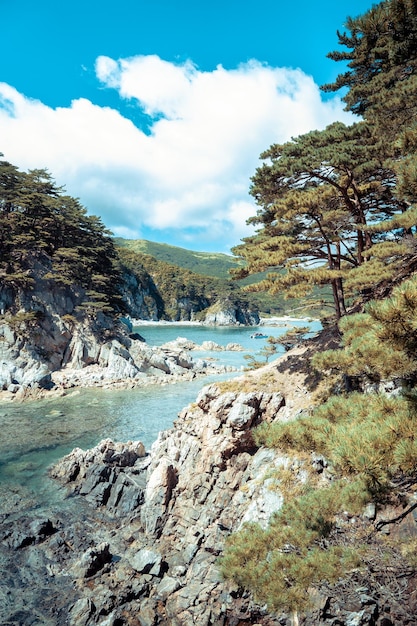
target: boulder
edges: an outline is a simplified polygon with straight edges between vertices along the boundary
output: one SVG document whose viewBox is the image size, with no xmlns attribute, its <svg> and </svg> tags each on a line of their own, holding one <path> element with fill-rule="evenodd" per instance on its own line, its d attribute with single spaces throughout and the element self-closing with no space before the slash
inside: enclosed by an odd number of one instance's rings
<svg viewBox="0 0 417 626">
<path fill-rule="evenodd" d="M 90 548 L 82 555 L 81 559 L 74 564 L 72 568 L 72 574 L 77 578 L 89 578 L 93 576 L 103 569 L 103 567 L 111 561 L 112 557 L 110 551 L 108 542 L 103 542 L 98 545 Z"/>
<path fill-rule="evenodd" d="M 177 483 L 177 473 L 172 463 L 167 458 L 162 458 L 149 476 L 146 489 L 144 504 L 141 509 L 141 519 L 146 532 L 150 534 L 158 534 L 160 531 L 167 513 L 167 506 L 171 497 L 173 489 Z"/>
<path fill-rule="evenodd" d="M 96 607 L 93 601 L 89 598 L 80 598 L 73 606 L 70 610 L 69 621 L 70 626 L 86 626 L 90 623 L 90 619 L 96 612 Z"/>
<path fill-rule="evenodd" d="M 159 576 L 161 568 L 162 559 L 161 555 L 157 552 L 149 549 L 144 548 L 129 558 L 130 565 L 140 574 L 150 574 L 154 576 Z"/>
</svg>

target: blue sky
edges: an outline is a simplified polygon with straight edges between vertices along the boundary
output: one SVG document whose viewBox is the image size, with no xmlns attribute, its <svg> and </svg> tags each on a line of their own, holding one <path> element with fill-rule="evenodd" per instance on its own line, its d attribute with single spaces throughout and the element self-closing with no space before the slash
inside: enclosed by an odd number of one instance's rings
<svg viewBox="0 0 417 626">
<path fill-rule="evenodd" d="M 251 177 L 259 163 L 259 154 L 271 144 L 284 141 L 315 128 L 322 128 L 337 119 L 351 121 L 338 96 L 323 95 L 318 86 L 333 80 L 342 68 L 325 55 L 338 47 L 336 31 L 342 30 L 346 17 L 362 14 L 374 4 L 364 0 L 324 0 L 316 4 L 308 0 L 295 2 L 236 0 L 189 1 L 75 0 L 69 3 L 0 0 L 2 35 L 0 62 L 0 150 L 6 159 L 23 169 L 44 167 L 117 235 L 169 243 L 196 250 L 227 252 L 250 232 L 245 220 L 257 211 L 248 193 Z"/>
</svg>

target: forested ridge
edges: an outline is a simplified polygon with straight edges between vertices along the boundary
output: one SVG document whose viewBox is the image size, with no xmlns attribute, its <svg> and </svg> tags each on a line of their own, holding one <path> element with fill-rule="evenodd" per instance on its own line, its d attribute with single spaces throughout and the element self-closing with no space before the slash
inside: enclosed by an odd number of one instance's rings
<svg viewBox="0 0 417 626">
<path fill-rule="evenodd" d="M 181 307 L 186 307 L 188 312 L 196 320 L 203 319 L 205 311 L 215 303 L 230 303 L 239 308 L 257 310 L 256 306 L 251 301 L 252 299 L 230 280 L 199 274 L 190 270 L 158 259 L 148 254 L 137 252 L 126 247 L 118 247 L 117 252 L 121 265 L 137 276 L 152 282 L 155 296 L 159 306 L 158 319 L 175 320 L 181 319 Z"/>
<path fill-rule="evenodd" d="M 198 252 L 167 244 L 163 244 L 146 240 L 139 239 L 135 240 L 130 239 L 114 238 L 116 246 L 127 248 L 135 252 L 149 256 L 172 265 L 186 269 L 194 273 L 211 277 L 229 279 L 229 275 L 230 269 L 237 266 L 237 261 L 235 257 L 221 253 Z"/>
<path fill-rule="evenodd" d="M 256 234 L 243 240 L 234 251 L 246 265 L 234 273 L 239 277 L 263 270 L 271 270 L 264 282 L 253 287 L 275 293 L 284 289 L 288 297 L 307 293 L 315 285 L 330 284 L 333 295 L 333 316 L 327 330 L 340 345 L 335 349 L 321 351 L 319 341 L 308 364 L 311 388 L 315 393 L 315 406 L 291 422 L 264 424 L 253 432 L 256 443 L 279 451 L 287 460 L 272 478 L 275 489 L 284 494 L 284 504 L 266 529 L 252 523 L 230 537 L 222 563 L 222 573 L 250 590 L 273 611 L 292 610 L 295 622 L 313 623 L 311 610 L 318 598 L 352 593 L 359 588 L 380 599 L 379 606 L 391 607 L 383 615 L 362 605 L 364 624 L 415 624 L 415 606 L 411 594 L 417 578 L 416 532 L 391 532 L 398 524 L 414 514 L 417 483 L 417 312 L 416 239 L 417 211 L 417 2 L 413 0 L 385 0 L 361 16 L 347 19 L 346 31 L 338 33 L 340 49 L 328 57 L 345 63 L 345 71 L 323 90 L 333 92 L 343 88 L 346 108 L 361 117 L 351 127 L 338 122 L 321 131 L 313 131 L 281 145 L 273 145 L 260 156 L 263 162 L 252 179 L 251 192 L 260 208 L 250 221 L 259 227 Z M 315 619 L 337 619 L 337 609 L 324 601 Z M 319 458 L 320 472 L 312 469 L 311 460 Z M 392 577 L 406 583 L 392 587 Z"/>
<path fill-rule="evenodd" d="M 48 171 L 39 169 L 24 172 L 5 160 L 0 160 L 0 308 L 6 322 L 25 335 L 39 319 L 40 309 L 28 296 L 41 280 L 44 289 L 68 296 L 72 303 L 67 313 L 73 320 L 92 319 L 103 313 L 113 319 L 130 312 L 125 297 L 127 275 L 133 274 L 138 289 L 144 292 L 157 319 L 176 320 L 182 317 L 185 302 L 187 310 L 184 315 L 199 314 L 217 301 L 230 302 L 237 306 L 256 308 L 238 286 L 229 279 L 206 276 L 157 259 L 152 256 L 117 246 L 111 234 L 96 216 L 91 216 L 78 200 L 67 195 L 62 187 L 58 187 Z"/>
</svg>

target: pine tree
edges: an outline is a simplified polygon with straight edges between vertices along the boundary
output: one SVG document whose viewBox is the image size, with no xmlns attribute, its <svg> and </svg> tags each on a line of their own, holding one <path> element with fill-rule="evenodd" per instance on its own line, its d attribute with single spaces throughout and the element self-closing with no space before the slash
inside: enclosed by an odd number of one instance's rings
<svg viewBox="0 0 417 626">
<path fill-rule="evenodd" d="M 0 161 L 0 281 L 16 292 L 20 289 L 29 289 L 33 286 L 35 273 L 46 280 L 53 281 L 56 286 L 65 286 L 76 291 L 90 292 L 90 312 L 102 310 L 113 314 L 121 310 L 121 301 L 119 291 L 120 278 L 116 262 L 117 256 L 110 234 L 97 217 L 88 215 L 86 210 L 78 200 L 64 194 L 62 187 L 57 186 L 49 172 L 40 169 L 21 172 L 7 161 Z"/>
<path fill-rule="evenodd" d="M 349 33 L 338 33 L 339 43 L 346 50 L 333 52 L 328 55 L 332 60 L 347 62 L 348 70 L 338 76 L 335 82 L 321 87 L 325 91 L 337 91 L 343 88 L 347 90 L 343 97 L 347 109 L 364 118 L 374 131 L 376 149 L 385 157 L 385 164 L 395 173 L 396 193 L 403 206 L 403 211 L 408 212 L 417 199 L 417 0 L 385 0 L 357 18 L 348 18 L 346 25 Z M 412 220 L 406 220 L 415 226 L 415 214 Z M 413 234 L 410 226 L 409 235 Z"/>
<path fill-rule="evenodd" d="M 281 145 L 274 145 L 260 156 L 267 162 L 258 169 L 252 180 L 251 192 L 261 209 L 249 222 L 261 226 L 256 235 L 247 238 L 232 251 L 246 262 L 246 267 L 234 272 L 235 278 L 270 269 L 282 271 L 269 274 L 266 280 L 248 289 L 260 290 L 267 289 L 273 293 L 284 290 L 288 297 L 306 295 L 316 285 L 331 284 L 335 310 L 338 318 L 346 313 L 344 281 L 354 272 L 356 277 L 347 282 L 352 295 L 377 285 L 375 266 L 383 281 L 393 276 L 405 255 L 414 253 L 405 244 L 403 235 L 394 219 L 403 214 L 403 204 L 392 194 L 395 177 L 391 169 L 387 168 L 374 147 L 374 138 L 367 124 L 359 123 L 349 127 L 336 122 L 323 131 L 313 131 Z M 389 247 L 381 245 L 385 240 L 389 240 Z M 367 270 L 359 270 L 366 263 Z"/>
</svg>

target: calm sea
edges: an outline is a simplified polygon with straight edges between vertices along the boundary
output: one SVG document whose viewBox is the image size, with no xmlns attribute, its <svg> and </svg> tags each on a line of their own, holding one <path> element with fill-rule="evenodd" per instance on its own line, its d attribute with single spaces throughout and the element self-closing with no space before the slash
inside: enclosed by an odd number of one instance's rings
<svg viewBox="0 0 417 626">
<path fill-rule="evenodd" d="M 33 499 L 36 506 L 50 499 L 54 488 L 46 476 L 46 467 L 76 447 L 87 448 L 95 445 L 104 438 L 109 437 L 117 441 L 141 440 L 148 450 L 160 431 L 171 427 L 180 410 L 195 399 L 201 387 L 215 380 L 230 378 L 234 374 L 226 374 L 173 385 L 154 385 L 143 388 L 122 391 L 93 389 L 78 390 L 63 398 L 18 404 L 0 403 L 0 493 L 22 490 Z M 217 358 L 221 363 L 240 368 L 246 364 L 244 354 L 256 354 L 265 344 L 266 339 L 252 339 L 251 334 L 259 330 L 267 335 L 278 336 L 287 330 L 286 326 L 253 328 L 243 327 L 235 328 L 227 327 L 219 328 L 177 324 L 142 324 L 134 329 L 141 334 L 150 345 L 159 345 L 182 336 L 199 344 L 210 339 L 224 346 L 230 343 L 239 343 L 244 348 L 244 352 L 228 352 L 192 353 L 194 358 L 203 357 Z M 316 321 L 308 324 L 313 332 L 320 328 Z M 306 326 L 306 321 L 296 321 L 295 326 Z M 2 500 L 0 496 L 0 513 L 2 513 Z"/>
</svg>

